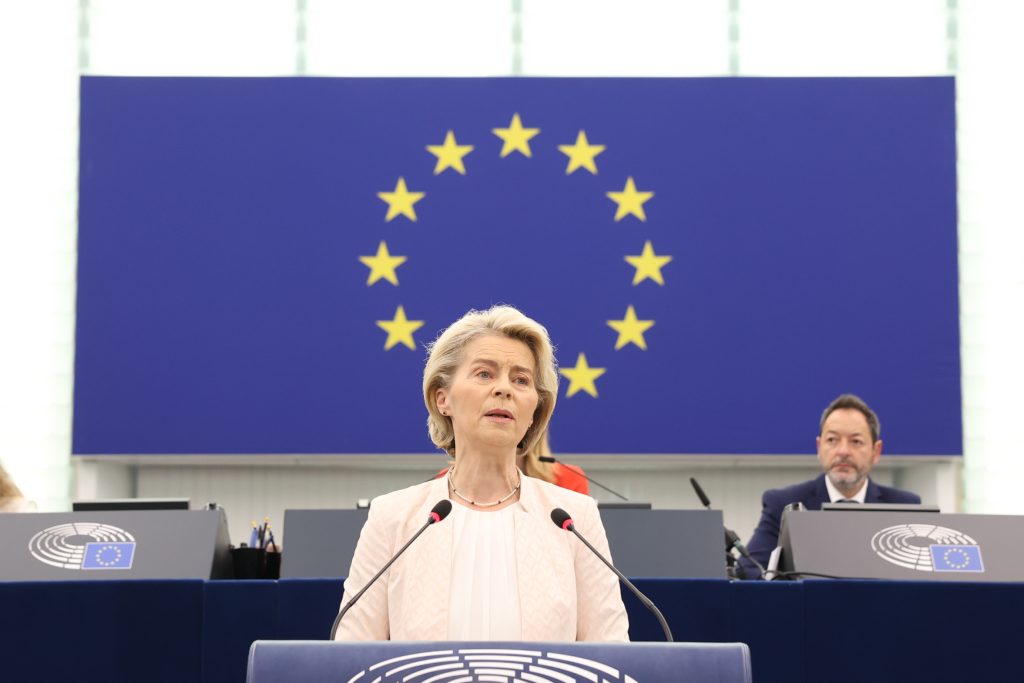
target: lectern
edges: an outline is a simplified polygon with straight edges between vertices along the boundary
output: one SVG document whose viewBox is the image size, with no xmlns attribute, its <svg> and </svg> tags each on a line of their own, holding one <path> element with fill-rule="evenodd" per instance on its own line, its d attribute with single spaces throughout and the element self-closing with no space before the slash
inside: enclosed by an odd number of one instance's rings
<svg viewBox="0 0 1024 683">
<path fill-rule="evenodd" d="M 671 681 L 699 681 L 703 683 L 751 683 L 750 651 L 745 643 L 554 643 L 508 642 L 405 642 L 255 641 L 250 648 L 247 683 L 339 683 L 397 683 L 401 681 L 529 681 L 533 683 L 615 682 L 656 683 Z"/>
<path fill-rule="evenodd" d="M 850 578 L 874 578 L 933 581 L 1004 582 L 1024 580 L 1024 549 L 1016 539 L 1024 538 L 1024 516 L 955 514 L 943 514 L 913 511 L 880 511 L 852 509 L 848 511 L 788 511 L 784 514 L 780 539 L 779 571 L 802 572 Z"/>
<path fill-rule="evenodd" d="M 3 549 L 3 560 L 0 564 L 0 580 L 29 581 L 58 581 L 130 579 L 217 579 L 233 577 L 225 514 L 223 510 L 186 511 L 136 510 L 53 513 L 0 514 L 0 543 Z"/>
</svg>

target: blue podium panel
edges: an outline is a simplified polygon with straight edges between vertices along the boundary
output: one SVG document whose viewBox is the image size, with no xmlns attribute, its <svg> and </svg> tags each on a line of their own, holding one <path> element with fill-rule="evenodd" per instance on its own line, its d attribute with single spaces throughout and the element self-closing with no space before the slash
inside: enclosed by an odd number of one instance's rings
<svg viewBox="0 0 1024 683">
<path fill-rule="evenodd" d="M 203 600 L 203 660 L 203 683 L 230 683 L 242 680 L 247 654 L 252 643 L 258 639 L 280 638 L 278 600 L 279 592 L 275 581 L 255 580 L 239 581 L 212 581 L 204 583 Z"/>
<path fill-rule="evenodd" d="M 351 683 L 384 683 L 413 680 L 478 681 L 521 681 L 570 683 L 574 681 L 632 681 L 636 683 L 671 681 L 700 681 L 704 683 L 750 683 L 751 677 L 748 647 L 742 643 L 609 643 L 393 642 L 345 643 L 312 641 L 256 641 L 250 652 L 247 683 L 311 683 L 347 681 Z"/>
<path fill-rule="evenodd" d="M 1020 656 L 1021 629 L 1017 620 L 1024 611 L 1024 584 L 864 581 L 804 581 L 804 626 L 806 681 L 826 680 L 830 683 L 861 683 L 865 681 L 1022 681 Z"/>
<path fill-rule="evenodd" d="M 283 579 L 278 582 L 280 638 L 295 640 L 306 640 L 327 639 L 334 619 L 340 609 L 343 592 L 343 579 Z"/>
<path fill-rule="evenodd" d="M 203 620 L 203 581 L 0 582 L 0 602 L 3 606 L 3 636 L 0 640 L 0 660 L 4 664 L 0 680 L 11 683 L 25 681 L 49 681 L 125 683 L 132 681 L 182 683 L 202 680 Z"/>
<path fill-rule="evenodd" d="M 680 641 L 697 641 L 728 642 L 736 640 L 729 631 L 729 616 L 726 609 L 732 585 L 729 581 L 722 579 L 679 581 L 668 579 L 638 579 L 633 582 L 662 612 L 672 632 L 674 638 Z M 623 587 L 621 593 L 629 618 L 629 636 L 631 641 L 664 641 L 664 634 L 654 615 L 627 589 Z"/>
</svg>

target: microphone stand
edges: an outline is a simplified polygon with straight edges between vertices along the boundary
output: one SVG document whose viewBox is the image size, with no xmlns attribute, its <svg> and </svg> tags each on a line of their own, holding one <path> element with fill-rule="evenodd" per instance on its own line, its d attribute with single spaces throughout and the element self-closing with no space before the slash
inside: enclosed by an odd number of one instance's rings
<svg viewBox="0 0 1024 683">
<path fill-rule="evenodd" d="M 557 508 L 551 512 L 551 517 L 555 525 L 574 534 L 594 555 L 598 557 L 641 602 L 646 608 L 654 614 L 663 630 L 667 642 L 674 642 L 671 631 L 662 613 L 647 596 L 642 593 L 638 588 L 582 535 L 576 528 L 570 516 L 563 509 Z"/>
<path fill-rule="evenodd" d="M 578 473 L 588 481 L 609 492 L 626 502 L 630 502 L 628 498 L 593 479 L 581 471 Z M 566 465 L 560 462 L 551 456 L 538 456 L 538 460 L 542 462 L 560 464 L 564 466 Z"/>
</svg>

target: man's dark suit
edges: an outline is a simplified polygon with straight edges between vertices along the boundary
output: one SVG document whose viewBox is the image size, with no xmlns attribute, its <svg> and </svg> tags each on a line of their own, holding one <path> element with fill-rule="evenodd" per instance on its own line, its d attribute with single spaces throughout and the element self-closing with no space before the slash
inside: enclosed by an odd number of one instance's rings
<svg viewBox="0 0 1024 683">
<path fill-rule="evenodd" d="M 817 478 L 780 489 L 771 489 L 764 492 L 762 500 L 762 514 L 758 525 L 747 547 L 752 556 L 766 567 L 770 555 L 777 545 L 783 508 L 788 504 L 800 502 L 809 510 L 820 510 L 822 503 L 831 502 L 825 482 L 825 474 L 821 474 Z M 919 495 L 899 489 L 879 485 L 868 479 L 865 503 L 921 503 Z M 744 578 L 758 578 L 761 574 L 755 565 L 745 558 L 741 558 L 740 563 L 744 571 Z"/>
</svg>

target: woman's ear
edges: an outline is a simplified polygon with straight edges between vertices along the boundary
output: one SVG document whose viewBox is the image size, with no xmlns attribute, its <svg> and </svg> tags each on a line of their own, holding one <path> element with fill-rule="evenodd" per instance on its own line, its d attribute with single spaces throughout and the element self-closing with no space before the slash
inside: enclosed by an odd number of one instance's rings
<svg viewBox="0 0 1024 683">
<path fill-rule="evenodd" d="M 439 412 L 443 415 L 448 416 L 449 410 L 448 398 L 444 389 L 438 389 L 435 393 L 435 403 Z"/>
</svg>

